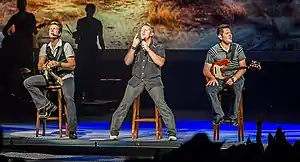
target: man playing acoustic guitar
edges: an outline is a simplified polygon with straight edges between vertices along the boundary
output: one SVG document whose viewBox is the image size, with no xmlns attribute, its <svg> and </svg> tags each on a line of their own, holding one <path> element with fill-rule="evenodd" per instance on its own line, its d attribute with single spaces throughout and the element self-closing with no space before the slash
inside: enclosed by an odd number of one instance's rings
<svg viewBox="0 0 300 162">
<path fill-rule="evenodd" d="M 230 123 L 235 126 L 237 125 L 237 115 L 238 107 L 241 97 L 242 89 L 244 85 L 244 79 L 243 75 L 246 71 L 246 69 L 235 69 L 223 72 L 224 79 L 218 79 L 221 77 L 215 77 L 214 72 L 215 68 L 211 69 L 216 62 L 222 61 L 220 62 L 227 62 L 223 60 L 229 59 L 230 60 L 228 64 L 225 65 L 229 68 L 234 67 L 246 67 L 246 57 L 241 46 L 241 45 L 232 42 L 232 35 L 231 31 L 230 26 L 225 24 L 221 24 L 217 29 L 217 35 L 220 41 L 221 42 L 210 48 L 207 54 L 203 70 L 203 74 L 207 77 L 206 91 L 208 95 L 209 100 L 212 105 L 214 119 L 212 123 L 213 125 L 217 125 L 223 122 L 224 114 L 218 99 L 218 93 L 226 86 L 233 88 L 234 94 L 234 99 L 233 104 L 229 112 Z"/>
<path fill-rule="evenodd" d="M 46 118 L 50 117 L 51 113 L 57 109 L 56 105 L 48 100 L 39 89 L 40 86 L 54 85 L 58 84 L 62 85 L 63 96 L 66 103 L 68 112 L 67 119 L 70 140 L 78 138 L 76 132 L 77 128 L 76 109 L 74 99 L 74 93 L 75 89 L 74 84 L 74 71 L 76 64 L 75 59 L 75 55 L 74 51 L 72 47 L 69 43 L 62 41 L 61 37 L 62 31 L 62 24 L 57 21 L 52 21 L 48 27 L 48 31 L 50 39 L 50 42 L 43 45 L 40 50 L 39 57 L 38 68 L 42 73 L 42 75 L 35 75 L 28 78 L 24 80 L 24 85 L 30 94 L 36 107 L 39 114 L 39 118 Z"/>
</svg>

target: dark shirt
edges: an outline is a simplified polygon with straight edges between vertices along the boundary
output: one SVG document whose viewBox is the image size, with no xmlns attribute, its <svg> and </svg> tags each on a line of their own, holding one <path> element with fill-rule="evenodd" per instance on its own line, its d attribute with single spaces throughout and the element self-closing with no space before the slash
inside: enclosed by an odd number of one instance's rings
<svg viewBox="0 0 300 162">
<path fill-rule="evenodd" d="M 102 44 L 101 40 L 103 40 L 103 27 L 102 22 L 96 19 L 97 18 L 91 18 L 85 17 L 83 18 L 78 20 L 77 24 L 78 40 L 78 45 L 81 47 L 92 48 L 90 47 L 98 48 L 97 45 L 97 36 L 102 37 L 98 39 L 101 46 L 101 48 L 105 48 L 104 45 L 104 41 Z"/>
<path fill-rule="evenodd" d="M 163 84 L 161 78 L 161 67 L 154 63 L 154 62 L 147 52 L 143 50 L 139 45 L 135 53 L 134 63 L 132 71 L 132 77 L 129 81 L 128 84 L 133 87 L 135 87 L 141 83 L 142 82 L 149 88 L 151 88 L 159 86 L 163 86 Z M 151 44 L 150 42 L 149 48 L 157 55 L 165 58 L 165 50 L 164 46 L 155 39 L 152 39 Z"/>
<path fill-rule="evenodd" d="M 35 17 L 32 13 L 26 12 L 18 12 L 18 13 L 12 16 L 9 20 L 7 24 L 14 25 L 15 25 L 15 31 L 14 35 L 19 39 L 21 39 L 22 43 L 27 42 L 32 42 L 33 38 L 33 34 L 35 30 L 36 26 L 35 27 L 36 23 Z"/>
</svg>

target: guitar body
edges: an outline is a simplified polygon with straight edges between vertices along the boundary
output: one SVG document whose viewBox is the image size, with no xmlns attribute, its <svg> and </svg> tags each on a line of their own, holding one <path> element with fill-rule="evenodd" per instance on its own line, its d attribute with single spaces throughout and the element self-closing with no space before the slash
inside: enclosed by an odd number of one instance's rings
<svg viewBox="0 0 300 162">
<path fill-rule="evenodd" d="M 220 61 L 216 61 L 212 64 L 211 68 L 211 72 L 215 77 L 215 78 L 219 79 L 224 80 L 228 79 L 224 72 L 234 70 L 246 69 L 255 70 L 260 70 L 261 68 L 261 66 L 259 62 L 255 61 L 252 60 L 250 65 L 248 66 L 229 67 L 227 67 L 227 66 L 230 61 L 229 59 L 225 59 Z M 210 81 L 209 80 L 206 76 L 206 81 Z"/>
<path fill-rule="evenodd" d="M 229 59 L 225 59 L 220 61 L 216 61 L 212 64 L 211 68 L 211 72 L 215 77 L 215 78 L 223 80 L 227 78 L 226 77 L 224 73 L 223 74 L 222 69 L 227 67 L 227 65 L 230 61 Z M 206 81 L 210 81 L 209 80 L 206 76 Z"/>
<path fill-rule="evenodd" d="M 223 60 L 214 62 L 212 65 L 211 69 L 211 73 L 218 79 L 222 79 L 220 80 L 226 79 L 226 77 L 224 73 L 223 74 L 222 69 L 226 68 L 228 63 L 229 63 L 230 60 L 229 59 L 225 59 Z"/>
</svg>

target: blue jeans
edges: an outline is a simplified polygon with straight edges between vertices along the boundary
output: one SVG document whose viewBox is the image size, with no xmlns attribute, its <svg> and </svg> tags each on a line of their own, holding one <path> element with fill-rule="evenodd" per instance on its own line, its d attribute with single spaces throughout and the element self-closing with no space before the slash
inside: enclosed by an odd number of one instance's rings
<svg viewBox="0 0 300 162">
<path fill-rule="evenodd" d="M 145 87 L 146 89 L 156 105 L 157 105 L 158 109 L 159 112 L 162 117 L 162 119 L 166 126 L 169 136 L 176 136 L 177 132 L 175 124 L 175 119 L 173 114 L 171 110 L 166 103 L 164 99 L 164 96 L 163 87 L 161 86 L 154 87 L 150 89 L 142 82 L 138 86 L 134 87 L 127 85 L 123 99 L 120 104 L 116 111 L 114 113 L 112 117 L 110 130 L 110 134 L 113 135 L 119 135 L 119 131 L 122 124 L 127 115 L 128 111 L 134 101 L 143 91 Z"/>
<path fill-rule="evenodd" d="M 224 89 L 223 85 L 225 84 L 223 80 L 218 80 L 218 85 L 210 85 L 206 86 L 206 91 L 208 95 L 209 100 L 212 106 L 213 114 L 215 120 L 219 119 L 224 117 L 224 113 L 221 107 L 218 97 L 219 92 Z M 238 107 L 241 99 L 242 91 L 244 84 L 244 80 L 246 80 L 242 77 L 238 79 L 232 86 L 234 94 L 233 94 L 234 99 L 233 100 L 232 106 L 229 111 L 229 118 L 232 119 L 237 119 L 237 117 Z"/>
<path fill-rule="evenodd" d="M 68 116 L 67 117 L 68 126 L 68 130 L 72 132 L 76 132 L 77 128 L 76 105 L 75 107 L 74 97 L 74 93 L 75 89 L 74 85 L 74 78 L 68 78 L 64 80 L 63 81 L 62 91 L 63 93 L 64 99 L 67 105 Z M 50 102 L 43 94 L 38 87 L 42 87 L 47 85 L 45 78 L 41 75 L 34 75 L 24 80 L 23 84 L 30 94 L 35 105 L 37 109 L 40 109 L 46 107 Z"/>
</svg>

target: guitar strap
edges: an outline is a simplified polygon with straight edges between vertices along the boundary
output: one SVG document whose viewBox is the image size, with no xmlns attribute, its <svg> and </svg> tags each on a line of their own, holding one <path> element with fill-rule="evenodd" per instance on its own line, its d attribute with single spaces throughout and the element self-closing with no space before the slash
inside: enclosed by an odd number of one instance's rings
<svg viewBox="0 0 300 162">
<path fill-rule="evenodd" d="M 230 55 L 229 53 L 230 57 L 230 61 L 234 61 L 233 60 L 236 50 L 237 45 L 234 43 L 232 43 L 231 50 L 230 51 Z M 227 56 L 226 55 L 226 57 L 227 57 Z"/>
<path fill-rule="evenodd" d="M 229 60 L 230 58 L 230 62 L 232 62 L 234 58 L 236 51 L 237 44 L 233 43 L 232 42 L 231 48 L 229 53 L 230 57 Z M 232 77 L 234 74 L 232 74 L 228 79 Z M 227 54 L 226 57 L 228 58 Z"/>
</svg>

